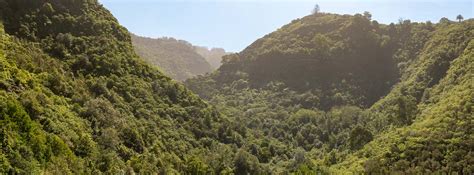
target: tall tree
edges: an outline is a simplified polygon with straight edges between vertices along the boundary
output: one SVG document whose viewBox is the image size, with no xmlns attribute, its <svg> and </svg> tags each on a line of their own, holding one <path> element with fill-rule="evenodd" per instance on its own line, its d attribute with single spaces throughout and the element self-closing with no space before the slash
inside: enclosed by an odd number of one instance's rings
<svg viewBox="0 0 474 175">
<path fill-rule="evenodd" d="M 456 18 L 460 23 L 463 19 L 464 19 L 462 15 L 459 14 Z"/>
<path fill-rule="evenodd" d="M 317 4 L 316 4 L 313 9 L 312 12 L 312 14 L 318 14 L 320 11 L 320 6 Z"/>
<path fill-rule="evenodd" d="M 363 16 L 370 20 L 371 20 L 372 14 L 370 12 L 366 11 L 363 13 Z"/>
</svg>

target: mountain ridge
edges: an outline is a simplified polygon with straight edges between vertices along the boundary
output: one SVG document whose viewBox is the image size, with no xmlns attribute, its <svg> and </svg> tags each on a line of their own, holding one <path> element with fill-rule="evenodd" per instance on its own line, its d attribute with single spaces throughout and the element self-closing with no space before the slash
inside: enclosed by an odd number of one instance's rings
<svg viewBox="0 0 474 175">
<path fill-rule="evenodd" d="M 210 131 L 221 118 L 215 110 L 181 85 L 162 74 L 159 70 L 148 65 L 134 53 L 129 33 L 124 27 L 120 26 L 115 18 L 95 0 L 42 1 L 20 0 L 1 0 L 2 17 L 0 61 L 1 65 L 0 88 L 0 137 L 2 141 L 0 145 L 0 172 L 8 174 L 39 174 L 43 173 L 60 174 L 69 173 L 73 174 L 132 173 L 192 171 L 192 162 L 184 167 L 179 165 L 191 154 L 196 155 L 190 152 L 202 149 L 195 143 L 202 137 L 214 137 Z M 205 118 L 210 124 L 203 127 Z M 181 145 L 177 149 L 174 145 Z"/>
<path fill-rule="evenodd" d="M 194 76 L 204 74 L 212 70 L 211 65 L 207 62 L 205 58 L 194 51 L 194 46 L 187 42 L 183 40 L 177 40 L 173 38 L 159 38 L 155 39 L 144 37 L 137 36 L 132 34 L 132 42 L 134 46 L 136 52 L 149 63 L 156 66 L 162 68 L 165 73 L 174 78 L 181 81 Z"/>
<path fill-rule="evenodd" d="M 356 173 L 382 174 L 393 173 L 428 173 L 457 172 L 463 174 L 472 172 L 471 160 L 473 136 L 471 126 L 473 95 L 472 49 L 474 23 L 471 18 L 462 22 L 453 22 L 442 18 L 439 23 L 416 23 L 406 20 L 386 25 L 370 19 L 370 15 L 340 15 L 319 13 L 296 20 L 256 41 L 240 53 L 226 56 L 222 66 L 211 74 L 187 80 L 185 85 L 215 106 L 224 114 L 252 129 L 255 135 L 264 135 L 266 140 L 274 139 L 285 143 L 287 138 L 292 138 L 292 144 L 305 150 L 295 151 L 301 156 L 299 163 L 292 167 L 295 173 L 333 173 L 337 174 Z M 383 91 L 368 90 L 366 85 L 384 87 Z M 294 123 L 294 117 L 309 123 Z M 262 163 L 266 161 L 258 151 L 257 156 Z M 286 172 L 276 167 L 273 172 Z M 379 93 L 375 97 L 366 96 Z M 448 130 L 449 126 L 456 129 Z M 293 147 L 287 149 L 298 150 Z"/>
<path fill-rule="evenodd" d="M 0 174 L 260 174 L 425 174 L 448 173 L 469 174 L 474 172 L 472 107 L 474 103 L 474 19 L 455 22 L 443 19 L 438 23 L 414 23 L 408 20 L 386 25 L 371 19 L 369 13 L 350 15 L 318 13 L 297 20 L 258 40 L 242 52 L 225 56 L 222 66 L 214 72 L 186 80 L 184 85 L 168 77 L 155 66 L 148 64 L 135 53 L 130 34 L 97 0 L 0 0 Z"/>
</svg>

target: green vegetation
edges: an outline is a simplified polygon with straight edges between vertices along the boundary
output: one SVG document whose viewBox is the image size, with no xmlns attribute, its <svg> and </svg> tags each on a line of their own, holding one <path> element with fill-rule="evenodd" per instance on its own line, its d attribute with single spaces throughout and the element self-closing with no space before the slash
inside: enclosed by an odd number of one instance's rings
<svg viewBox="0 0 474 175">
<path fill-rule="evenodd" d="M 370 19 L 370 12 L 355 16 L 316 13 L 293 22 L 257 41 L 240 53 L 225 56 L 223 65 L 215 72 L 187 80 L 185 85 L 199 96 L 167 77 L 136 55 L 129 32 L 119 24 L 115 18 L 95 0 L 34 1 L 30 0 L 0 0 L 0 174 L 278 174 L 408 173 L 413 174 L 451 173 L 474 174 L 473 110 L 474 98 L 474 22 L 471 18 L 458 23 L 443 19 L 438 23 L 415 23 L 405 20 L 396 24 L 384 25 Z M 178 52 L 178 41 L 166 40 L 171 50 Z M 189 52 L 194 48 L 184 44 Z"/>
<path fill-rule="evenodd" d="M 317 13 L 297 20 L 258 40 L 242 52 L 224 57 L 224 64 L 214 73 L 187 80 L 186 85 L 212 104 L 238 128 L 246 128 L 242 136 L 248 151 L 257 158 L 263 167 L 269 167 L 274 174 L 292 172 L 298 174 L 327 173 L 344 174 L 349 172 L 382 174 L 393 173 L 451 173 L 468 174 L 473 173 L 473 118 L 474 88 L 473 55 L 474 23 L 472 19 L 457 23 L 444 19 L 437 24 L 429 23 L 413 23 L 407 20 L 394 24 L 384 25 L 370 19 L 371 14 L 365 11 L 364 15 L 340 15 Z"/>
<path fill-rule="evenodd" d="M 75 0 L 59 1 L 0 0 L 3 24 L 0 29 L 0 174 L 64 174 L 68 173 L 85 174 L 138 172 L 143 173 L 158 172 L 191 171 L 196 165 L 200 165 L 200 159 L 207 158 L 206 154 L 196 154 L 202 150 L 201 138 L 217 138 L 215 130 L 221 125 L 219 114 L 211 107 L 177 83 L 164 76 L 157 70 L 147 65 L 135 55 L 128 32 L 96 1 Z"/>
<path fill-rule="evenodd" d="M 210 63 L 208 63 L 206 58 L 196 51 L 194 46 L 187 42 L 182 40 L 177 40 L 173 38 L 160 38 L 156 39 L 141 37 L 132 34 L 132 42 L 136 52 L 139 56 L 152 65 L 162 68 L 165 73 L 176 80 L 183 81 L 194 76 L 204 74 L 212 71 Z"/>
</svg>

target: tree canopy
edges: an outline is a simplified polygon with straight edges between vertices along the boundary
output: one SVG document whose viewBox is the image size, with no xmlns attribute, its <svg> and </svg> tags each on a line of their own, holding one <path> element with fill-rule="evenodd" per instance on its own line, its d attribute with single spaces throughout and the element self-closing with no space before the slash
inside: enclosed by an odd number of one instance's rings
<svg viewBox="0 0 474 175">
<path fill-rule="evenodd" d="M 474 102 L 474 21 L 470 19 L 456 23 L 443 18 L 439 23 L 419 23 L 403 20 L 396 24 L 380 24 L 370 18 L 370 13 L 351 15 L 319 13 L 299 19 L 256 41 L 243 51 L 225 56 L 222 66 L 214 72 L 187 80 L 184 85 L 173 80 L 138 56 L 135 52 L 130 34 L 97 0 L 50 0 L 44 1 L 22 0 L 0 0 L 0 174 L 301 174 L 404 174 L 472 174 L 474 170 L 472 109 Z M 175 41 L 171 41 L 171 48 L 178 47 Z"/>
<path fill-rule="evenodd" d="M 474 21 L 468 20 L 458 23 L 443 20 L 439 23 L 416 23 L 403 19 L 397 24 L 384 25 L 370 19 L 370 13 L 351 15 L 319 14 L 299 19 L 256 41 L 242 52 L 224 57 L 224 64 L 214 73 L 187 80 L 185 85 L 218 108 L 221 113 L 249 129 L 245 134 L 250 142 L 258 142 L 249 149 L 263 164 L 268 163 L 273 173 L 291 172 L 304 174 L 319 173 L 345 174 L 349 172 L 374 174 L 405 173 L 411 174 L 426 173 L 472 173 L 471 159 L 473 134 L 471 128 L 473 96 L 472 48 Z M 278 145 L 285 146 L 285 153 L 273 154 Z M 270 154 L 266 153 L 267 142 L 269 146 Z"/>
</svg>

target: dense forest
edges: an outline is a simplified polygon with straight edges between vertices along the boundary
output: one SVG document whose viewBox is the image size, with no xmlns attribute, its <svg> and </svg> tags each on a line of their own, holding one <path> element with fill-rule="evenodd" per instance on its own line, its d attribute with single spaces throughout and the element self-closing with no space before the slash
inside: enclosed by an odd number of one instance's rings
<svg viewBox="0 0 474 175">
<path fill-rule="evenodd" d="M 164 174 L 192 171 L 202 165 L 199 160 L 204 159 L 211 149 L 204 149 L 207 138 L 218 141 L 216 132 L 218 127 L 225 124 L 217 111 L 182 86 L 147 64 L 135 54 L 128 31 L 117 23 L 116 19 L 96 1 L 86 0 L 39 1 L 27 0 L 1 0 L 2 23 L 0 33 L 0 124 L 0 174 L 95 174 L 106 173 L 110 174 L 160 172 Z M 218 150 L 220 144 L 209 142 L 208 146 L 213 146 Z"/>
<path fill-rule="evenodd" d="M 265 173 L 265 168 L 276 174 L 292 172 L 298 174 L 328 173 L 333 174 L 353 173 L 386 174 L 390 172 L 415 174 L 448 173 L 471 174 L 474 170 L 474 151 L 473 114 L 472 109 L 474 101 L 474 23 L 472 19 L 456 22 L 443 18 L 437 23 L 418 23 L 405 20 L 386 25 L 371 19 L 371 14 L 367 12 L 362 14 L 346 15 L 316 13 L 297 20 L 258 40 L 241 52 L 224 57 L 223 64 L 216 72 L 185 81 L 187 86 L 217 108 L 220 113 L 229 119 L 240 135 L 238 141 L 228 139 L 228 143 L 243 144 L 246 151 L 260 162 L 246 172 L 253 174 Z"/>
<path fill-rule="evenodd" d="M 147 62 L 162 69 L 166 75 L 180 81 L 193 77 L 197 75 L 201 75 L 212 71 L 213 69 L 207 59 L 195 50 L 196 47 L 185 41 L 172 38 L 160 38 L 154 39 L 132 35 L 132 43 L 137 54 Z"/>
<path fill-rule="evenodd" d="M 403 20 L 396 24 L 380 24 L 371 18 L 370 13 L 347 15 L 316 13 L 299 19 L 258 40 L 241 52 L 224 56 L 222 65 L 214 72 L 186 80 L 184 85 L 164 75 L 156 65 L 151 65 L 135 52 L 130 33 L 96 0 L 0 0 L 0 174 L 285 174 L 389 174 L 474 173 L 474 116 L 472 111 L 474 100 L 474 19 L 453 22 L 443 17 L 438 23 L 419 23 Z M 174 46 L 164 50 L 174 51 Z"/>
</svg>

